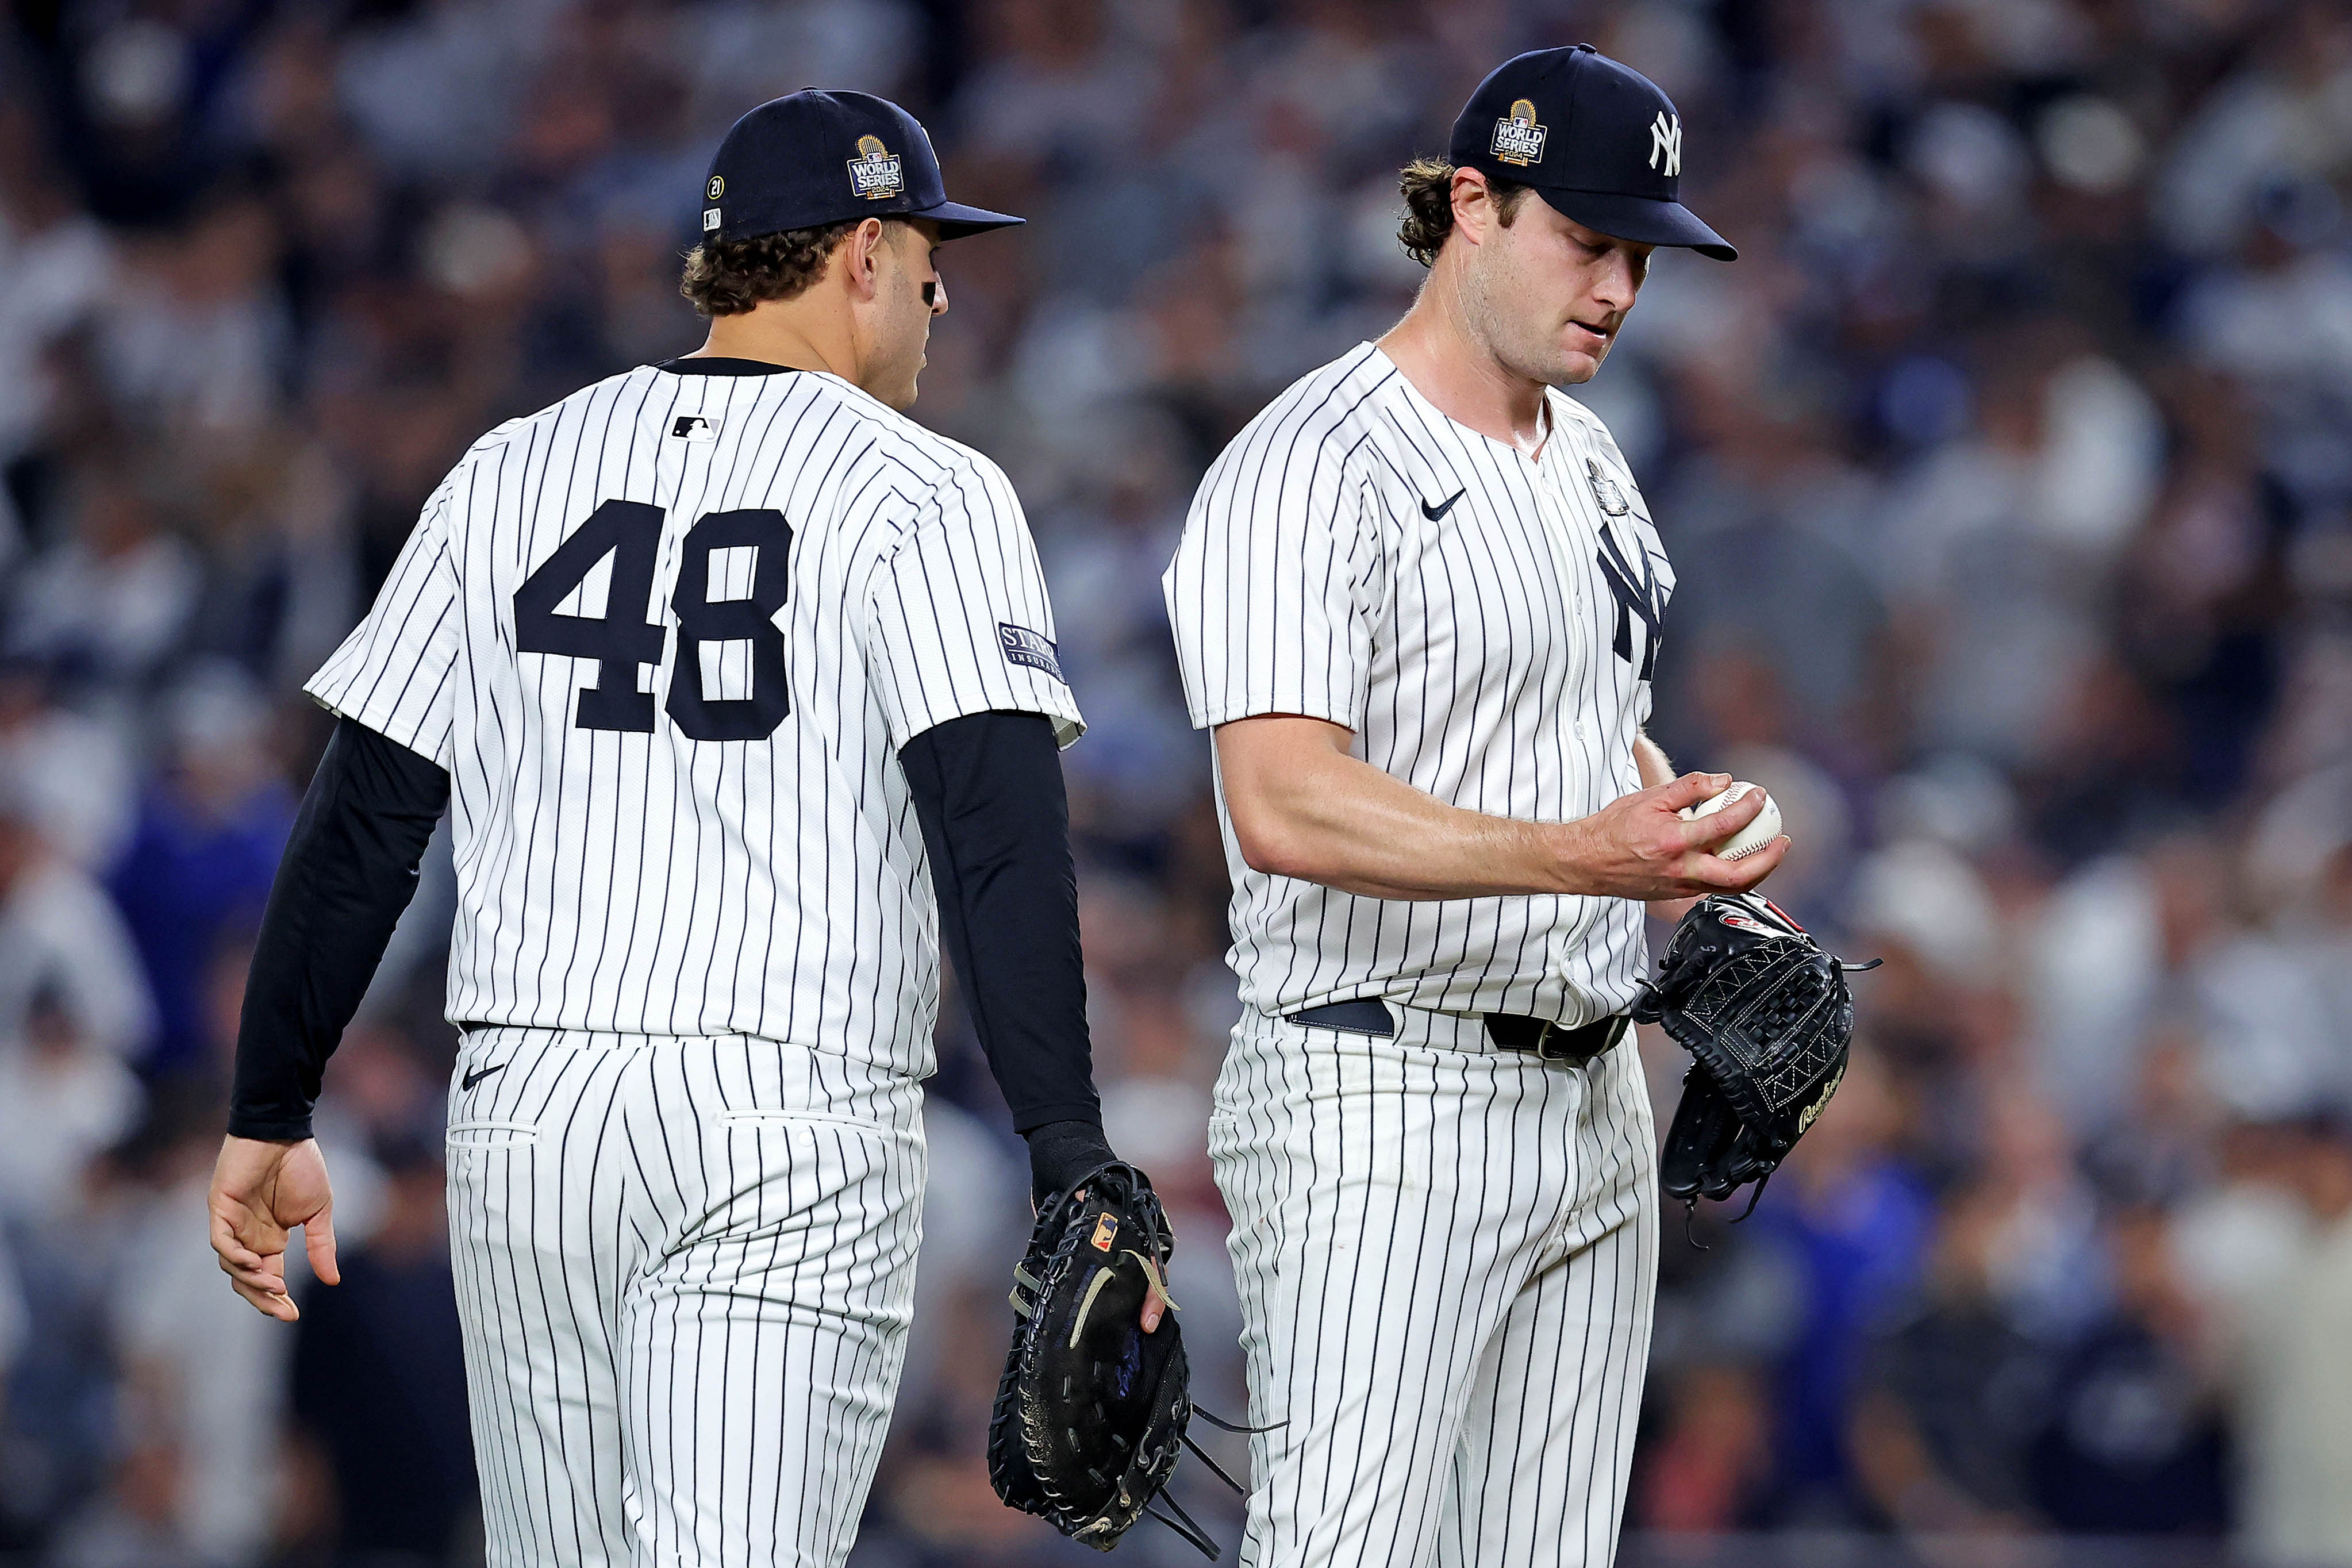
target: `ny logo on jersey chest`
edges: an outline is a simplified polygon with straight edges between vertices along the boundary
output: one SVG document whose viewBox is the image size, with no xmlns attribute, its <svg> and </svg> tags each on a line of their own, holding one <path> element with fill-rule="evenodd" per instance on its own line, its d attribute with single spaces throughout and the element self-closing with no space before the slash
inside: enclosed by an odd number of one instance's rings
<svg viewBox="0 0 2352 1568">
<path fill-rule="evenodd" d="M 1646 681 L 1654 677 L 1662 624 L 1667 595 L 1651 559 L 1637 537 L 1632 554 L 1621 549 L 1612 529 L 1604 522 L 1599 531 L 1600 547 L 1596 562 L 1618 605 L 1612 648 L 1616 656 L 1637 667 L 1639 679 Z M 1638 619 L 1645 629 L 1641 657 L 1635 659 L 1633 626 Z"/>
</svg>

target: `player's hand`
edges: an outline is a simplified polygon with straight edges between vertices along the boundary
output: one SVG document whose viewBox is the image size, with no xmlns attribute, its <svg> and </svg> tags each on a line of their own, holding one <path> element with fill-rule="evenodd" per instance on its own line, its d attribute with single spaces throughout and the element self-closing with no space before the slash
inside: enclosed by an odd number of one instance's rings
<svg viewBox="0 0 2352 1568">
<path fill-rule="evenodd" d="M 1146 1334 L 1156 1332 L 1165 1314 L 1167 1300 L 1156 1277 L 1147 1290 L 1139 1317 L 1139 1325 Z M 1083 1198 L 1087 1190 L 1081 1186 L 1073 1196 Z"/>
<path fill-rule="evenodd" d="M 340 1282 L 332 1226 L 332 1195 L 323 1156 L 315 1139 L 289 1143 L 227 1137 L 216 1163 L 208 1197 L 212 1245 L 235 1290 L 265 1314 L 291 1323 L 299 1313 L 286 1288 L 285 1256 L 291 1228 L 302 1226 L 310 1267 L 321 1281 L 331 1286 Z"/>
<path fill-rule="evenodd" d="M 1083 1180 L 1086 1174 L 1118 1159 L 1105 1139 L 1099 1123 L 1077 1119 L 1045 1123 L 1024 1133 L 1031 1155 L 1033 1215 L 1040 1210 L 1050 1197 Z M 1164 1297 L 1156 1282 L 1147 1292 L 1139 1320 L 1146 1333 L 1156 1331 L 1167 1308 Z M 1073 1196 L 1082 1198 L 1086 1188 L 1077 1185 Z"/>
<path fill-rule="evenodd" d="M 1722 810 L 1686 821 L 1678 813 L 1723 791 L 1733 782 L 1727 773 L 1691 773 L 1623 796 L 1589 816 L 1563 826 L 1565 865 L 1575 892 L 1654 901 L 1746 890 L 1761 882 L 1783 859 L 1790 844 L 1786 836 L 1737 861 L 1726 861 L 1712 852 L 1757 818 L 1767 797 L 1765 790 L 1752 790 Z"/>
<path fill-rule="evenodd" d="M 1156 1331 L 1164 1317 L 1166 1300 L 1158 1285 L 1154 1284 L 1148 1291 L 1139 1317 L 1139 1324 L 1146 1334 Z"/>
</svg>

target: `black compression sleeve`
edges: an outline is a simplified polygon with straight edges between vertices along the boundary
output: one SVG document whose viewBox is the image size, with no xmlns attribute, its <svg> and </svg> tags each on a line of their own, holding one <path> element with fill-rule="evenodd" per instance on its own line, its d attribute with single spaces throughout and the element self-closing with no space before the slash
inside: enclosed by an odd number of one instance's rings
<svg viewBox="0 0 2352 1568">
<path fill-rule="evenodd" d="M 449 775 L 433 763 L 346 717 L 339 720 L 298 816 L 267 905 L 247 981 L 236 1047 L 228 1130 L 235 1136 L 277 1141 L 307 1139 L 325 1064 L 368 988 L 400 915 L 415 894 L 420 860 L 449 796 Z"/>
<path fill-rule="evenodd" d="M 954 963 L 976 1031 L 1020 1132 L 1066 1120 L 1100 1127 L 1099 1101 L 1094 1089 L 1066 790 L 1050 720 L 1033 713 L 987 712 L 953 719 L 917 736 L 901 750 L 939 899 L 943 942 Z"/>
</svg>

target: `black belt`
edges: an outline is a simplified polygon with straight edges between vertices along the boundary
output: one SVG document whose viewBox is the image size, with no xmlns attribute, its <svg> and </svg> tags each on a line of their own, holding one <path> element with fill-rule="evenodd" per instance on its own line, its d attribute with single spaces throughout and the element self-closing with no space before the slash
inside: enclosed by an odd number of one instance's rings
<svg viewBox="0 0 2352 1568">
<path fill-rule="evenodd" d="M 1629 1021 L 1622 1014 L 1575 1026 L 1522 1015 L 1486 1014 L 1483 1018 L 1488 1035 L 1498 1048 L 1533 1054 L 1545 1059 L 1583 1063 L 1599 1057 L 1618 1043 Z M 1372 997 L 1324 1005 L 1286 1016 L 1290 1023 L 1382 1037 L 1393 1037 L 1395 1021 L 1385 1003 Z"/>
</svg>

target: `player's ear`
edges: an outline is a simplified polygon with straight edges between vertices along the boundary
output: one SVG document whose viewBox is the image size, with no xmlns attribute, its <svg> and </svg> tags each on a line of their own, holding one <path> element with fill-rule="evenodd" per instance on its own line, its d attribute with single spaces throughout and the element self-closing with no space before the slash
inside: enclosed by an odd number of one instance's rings
<svg viewBox="0 0 2352 1568">
<path fill-rule="evenodd" d="M 881 251 L 887 242 L 886 225 L 877 217 L 866 217 L 843 240 L 842 250 L 845 278 L 855 298 L 870 300 L 878 292 L 879 274 L 883 262 Z"/>
<path fill-rule="evenodd" d="M 1453 176 L 1451 196 L 1455 226 L 1461 229 L 1475 242 L 1483 239 L 1495 216 L 1492 194 L 1483 173 L 1475 169 L 1456 167 Z"/>
</svg>

